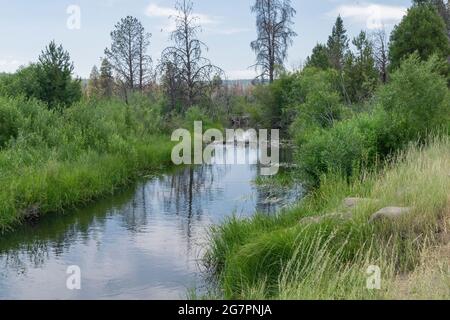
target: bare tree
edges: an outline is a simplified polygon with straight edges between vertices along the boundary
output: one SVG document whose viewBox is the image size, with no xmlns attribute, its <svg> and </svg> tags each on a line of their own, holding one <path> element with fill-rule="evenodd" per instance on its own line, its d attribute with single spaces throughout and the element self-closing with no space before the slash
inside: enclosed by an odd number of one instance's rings
<svg viewBox="0 0 450 320">
<path fill-rule="evenodd" d="M 296 12 L 291 5 L 291 0 L 256 0 L 256 3 L 251 7 L 252 12 L 256 14 L 257 35 L 257 39 L 251 43 L 251 47 L 257 56 L 256 61 L 255 68 L 261 70 L 261 74 L 257 78 L 264 81 L 268 78 L 271 83 L 275 78 L 277 68 L 282 68 L 287 56 L 287 49 L 293 42 L 293 37 L 298 35 L 292 30 L 293 22 L 293 18 Z"/>
<path fill-rule="evenodd" d="M 389 56 L 387 35 L 384 28 L 376 31 L 372 34 L 373 40 L 373 46 L 375 62 L 378 70 L 380 74 L 381 81 L 385 84 L 388 80 L 388 68 L 389 62 L 388 58 Z"/>
<path fill-rule="evenodd" d="M 158 69 L 162 76 L 161 78 L 161 82 L 164 93 L 167 98 L 169 102 L 168 108 L 169 108 L 168 112 L 174 111 L 178 109 L 178 103 L 180 102 L 182 94 L 182 82 L 178 71 L 177 70 L 177 66 L 179 63 L 175 54 L 171 59 L 166 59 L 164 63 L 160 64 Z"/>
<path fill-rule="evenodd" d="M 115 25 L 115 29 L 111 33 L 112 43 L 110 48 L 105 50 L 105 54 L 116 74 L 118 82 L 122 84 L 125 93 L 129 90 L 138 89 L 142 91 L 144 88 L 147 75 L 149 71 L 151 59 L 146 53 L 150 44 L 149 40 L 152 34 L 146 32 L 141 22 L 137 19 L 128 15 Z"/>
<path fill-rule="evenodd" d="M 193 106 L 204 93 L 204 89 L 208 87 L 211 82 L 217 75 L 221 75 L 224 72 L 219 68 L 211 64 L 209 60 L 202 55 L 202 51 L 208 49 L 206 45 L 198 39 L 198 33 L 201 29 L 197 18 L 193 13 L 193 3 L 189 0 L 179 0 L 176 4 L 177 15 L 173 17 L 176 24 L 176 29 L 172 33 L 170 38 L 173 42 L 173 46 L 166 48 L 162 53 L 161 64 L 162 68 L 172 68 L 171 72 L 173 76 L 181 81 L 180 88 L 183 92 L 184 104 L 185 110 Z"/>
</svg>

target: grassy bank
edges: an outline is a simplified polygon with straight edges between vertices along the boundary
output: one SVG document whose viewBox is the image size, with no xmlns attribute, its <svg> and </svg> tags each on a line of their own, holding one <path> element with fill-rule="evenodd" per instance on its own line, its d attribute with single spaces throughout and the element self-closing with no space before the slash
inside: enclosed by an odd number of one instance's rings
<svg viewBox="0 0 450 320">
<path fill-rule="evenodd" d="M 206 258 L 207 265 L 217 273 L 221 290 L 220 295 L 227 298 L 262 299 L 325 299 L 420 298 L 449 298 L 450 284 L 438 278 L 449 279 L 448 258 L 443 257 L 432 248 L 441 246 L 440 240 L 445 232 L 444 217 L 449 214 L 450 178 L 450 139 L 446 138 L 432 140 L 425 148 L 411 147 L 380 172 L 365 174 L 363 179 L 348 183 L 346 179 L 328 175 L 319 188 L 296 207 L 280 213 L 274 217 L 259 215 L 244 221 L 233 219 L 212 231 L 212 247 Z M 388 206 L 411 207 L 412 212 L 399 219 L 369 223 L 371 216 L 380 209 Z M 366 272 L 369 265 L 379 266 L 382 271 L 382 290 L 366 290 Z M 356 197 L 372 199 L 360 202 L 355 208 L 346 208 L 343 202 L 346 197 Z M 430 266 L 430 260 L 424 258 L 433 255 L 436 262 Z M 430 291 L 429 278 L 433 278 L 435 284 Z"/>
<path fill-rule="evenodd" d="M 4 232 L 25 219 L 48 213 L 59 213 L 104 195 L 113 193 L 116 189 L 133 181 L 140 175 L 155 171 L 169 164 L 172 145 L 169 138 L 162 133 L 158 109 L 144 100 L 136 100 L 129 105 L 113 100 L 81 102 L 63 111 L 50 110 L 43 104 L 37 101 L 18 98 L 11 99 L 0 97 L 0 116 L 2 120 L 0 131 L 0 216 L 0 232 Z"/>
</svg>

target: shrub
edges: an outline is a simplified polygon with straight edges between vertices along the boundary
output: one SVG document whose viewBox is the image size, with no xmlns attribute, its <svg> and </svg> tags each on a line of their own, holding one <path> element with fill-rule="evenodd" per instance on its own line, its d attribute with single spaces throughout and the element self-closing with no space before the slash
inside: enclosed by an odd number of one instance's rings
<svg viewBox="0 0 450 320">
<path fill-rule="evenodd" d="M 403 147 L 409 142 L 413 140 L 422 140 L 426 138 L 431 131 L 438 130 L 444 126 L 450 114 L 449 96 L 446 79 L 440 73 L 441 67 L 443 62 L 434 56 L 425 62 L 421 62 L 417 55 L 412 55 L 402 63 L 401 67 L 397 71 L 392 74 L 391 82 L 379 90 L 376 100 L 378 105 L 391 115 L 386 123 L 383 140 L 384 144 L 382 152 L 386 153 L 391 152 Z"/>
<path fill-rule="evenodd" d="M 16 138 L 18 134 L 18 130 L 19 112 L 14 108 L 7 104 L 0 103 L 0 148 L 9 142 L 12 138 Z"/>
<path fill-rule="evenodd" d="M 376 161 L 379 141 L 378 140 L 380 129 L 384 120 L 384 113 L 380 112 L 376 115 L 370 114 L 362 114 L 351 119 L 340 122 L 330 129 L 323 129 L 319 128 L 311 131 L 307 134 L 305 143 L 300 146 L 297 156 L 301 175 L 306 184 L 310 186 L 317 186 L 320 182 L 322 176 L 328 173 L 337 173 L 349 178 L 360 169 L 371 165 Z"/>
</svg>

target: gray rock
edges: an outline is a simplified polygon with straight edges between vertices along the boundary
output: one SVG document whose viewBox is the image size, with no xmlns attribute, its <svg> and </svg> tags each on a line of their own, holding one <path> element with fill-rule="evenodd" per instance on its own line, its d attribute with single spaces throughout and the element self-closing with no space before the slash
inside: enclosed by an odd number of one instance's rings
<svg viewBox="0 0 450 320">
<path fill-rule="evenodd" d="M 372 223 L 376 221 L 385 219 L 394 220 L 402 217 L 410 213 L 412 210 L 411 208 L 403 207 L 387 207 L 380 210 L 373 215 L 370 219 L 370 223 Z"/>
</svg>

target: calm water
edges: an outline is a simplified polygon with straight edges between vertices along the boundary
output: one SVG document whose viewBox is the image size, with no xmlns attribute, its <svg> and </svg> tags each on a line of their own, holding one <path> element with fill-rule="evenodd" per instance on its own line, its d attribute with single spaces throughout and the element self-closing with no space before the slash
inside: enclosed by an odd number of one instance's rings
<svg viewBox="0 0 450 320">
<path fill-rule="evenodd" d="M 260 172 L 256 164 L 257 150 L 237 149 L 237 157 L 247 156 L 250 160 L 250 165 L 227 166 L 217 165 L 186 168 L 141 183 L 123 193 L 101 201 L 90 207 L 65 215 L 46 216 L 34 225 L 26 225 L 16 232 L 0 238 L 0 299 L 185 299 L 187 291 L 196 288 L 201 291 L 206 286 L 200 260 L 207 245 L 207 233 L 210 226 L 219 223 L 233 214 L 247 218 L 258 210 L 269 214 L 299 198 L 301 194 L 300 188 L 271 190 L 255 186 L 253 182 Z M 82 274 L 82 290 L 71 291 L 66 288 L 67 268 L 72 265 L 80 266 Z M 217 146 L 217 153 L 223 152 L 227 157 L 232 156 L 229 146 Z"/>
</svg>

